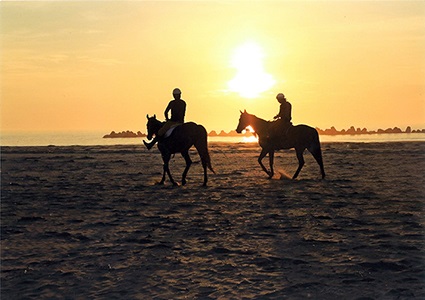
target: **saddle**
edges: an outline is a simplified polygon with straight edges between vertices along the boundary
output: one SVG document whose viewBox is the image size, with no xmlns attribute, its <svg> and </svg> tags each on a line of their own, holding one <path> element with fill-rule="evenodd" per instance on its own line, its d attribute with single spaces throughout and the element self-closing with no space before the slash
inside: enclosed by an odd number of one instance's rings
<svg viewBox="0 0 425 300">
<path fill-rule="evenodd" d="M 176 127 L 183 125 L 181 124 L 173 124 L 175 125 L 171 125 L 171 127 L 165 132 L 164 137 L 164 138 L 168 138 L 170 135 L 171 137 L 171 135 L 175 128 L 178 128 Z"/>
<path fill-rule="evenodd" d="M 167 138 L 171 135 L 175 128 L 176 128 L 181 125 L 182 125 L 182 123 L 167 121 L 163 126 L 158 132 L 158 136 L 165 138 Z"/>
</svg>

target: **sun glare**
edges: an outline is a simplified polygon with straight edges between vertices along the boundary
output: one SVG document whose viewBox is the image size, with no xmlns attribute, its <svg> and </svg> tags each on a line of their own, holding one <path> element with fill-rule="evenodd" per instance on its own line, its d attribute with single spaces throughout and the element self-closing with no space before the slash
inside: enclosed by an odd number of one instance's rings
<svg viewBox="0 0 425 300">
<path fill-rule="evenodd" d="M 254 98 L 263 92 L 268 90 L 276 83 L 272 76 L 264 71 L 263 62 L 264 55 L 261 47 L 252 42 L 247 42 L 236 49 L 232 58 L 232 66 L 237 70 L 237 74 L 232 80 L 228 82 L 228 86 L 231 91 L 239 93 L 239 95 L 245 98 Z"/>
<path fill-rule="evenodd" d="M 254 134 L 251 136 L 244 136 L 242 140 L 242 142 L 249 143 L 253 142 L 257 142 L 258 141 L 258 137 L 255 133 L 255 131 L 251 126 L 247 126 L 245 130 L 248 132 L 250 132 Z"/>
<path fill-rule="evenodd" d="M 247 143 L 251 143 L 258 142 L 258 137 L 254 136 L 251 136 L 247 137 L 243 137 L 242 142 Z"/>
<path fill-rule="evenodd" d="M 250 125 L 246 127 L 246 130 L 252 133 L 256 132 L 255 131 Z"/>
</svg>

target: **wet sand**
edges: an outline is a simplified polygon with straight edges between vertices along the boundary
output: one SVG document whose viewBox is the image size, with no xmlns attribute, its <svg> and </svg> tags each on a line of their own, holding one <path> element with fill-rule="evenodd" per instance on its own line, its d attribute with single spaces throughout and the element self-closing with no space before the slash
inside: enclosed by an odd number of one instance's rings
<svg viewBox="0 0 425 300">
<path fill-rule="evenodd" d="M 184 299 L 425 299 L 424 244 L 425 142 L 400 143 L 322 143 L 327 180 L 321 180 L 319 168 L 309 153 L 305 153 L 306 164 L 298 179 L 294 181 L 278 174 L 270 181 L 257 164 L 259 148 L 256 144 L 210 143 L 210 152 L 216 175 L 209 173 L 209 186 L 202 188 L 202 169 L 199 163 L 193 164 L 185 187 L 172 187 L 167 179 L 165 186 L 155 185 L 162 175 L 162 162 L 158 150 L 147 151 L 143 146 L 2 147 L 1 159 L 1 299 L 8 299 Z M 278 152 L 275 161 L 276 170 L 292 175 L 298 166 L 293 150 Z M 171 171 L 178 180 L 183 170 L 183 159 L 177 154 L 171 162 Z M 196 162 L 200 162 L 196 152 L 192 150 L 191 157 Z"/>
</svg>

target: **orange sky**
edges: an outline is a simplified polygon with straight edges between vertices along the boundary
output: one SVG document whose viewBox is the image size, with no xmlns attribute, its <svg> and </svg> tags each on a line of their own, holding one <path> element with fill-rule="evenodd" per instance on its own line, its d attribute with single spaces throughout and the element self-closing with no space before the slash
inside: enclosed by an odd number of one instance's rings
<svg viewBox="0 0 425 300">
<path fill-rule="evenodd" d="M 146 114 L 155 114 L 161 118 L 175 86 L 180 88 L 187 103 L 186 119 L 203 124 L 208 131 L 236 129 L 240 110 L 244 110 L 270 120 L 278 111 L 277 93 L 283 92 L 292 104 L 294 124 L 302 123 L 323 129 L 335 126 L 340 129 L 352 126 L 371 129 L 410 126 L 425 129 L 425 1 L 352 1 L 185 1 L 137 1 L 75 2 L 69 1 L 7 2 L 1 4 L 1 130 L 40 131 L 89 130 L 109 131 L 136 130 L 145 131 Z M 271 78 L 267 89 L 250 99 L 242 95 L 260 82 L 260 78 Z M 254 45 L 259 54 L 237 52 L 247 44 Z M 239 74 L 239 93 L 229 89 L 229 83 Z M 247 68 L 236 65 L 237 56 Z M 254 81 L 244 81 L 246 76 Z"/>
</svg>

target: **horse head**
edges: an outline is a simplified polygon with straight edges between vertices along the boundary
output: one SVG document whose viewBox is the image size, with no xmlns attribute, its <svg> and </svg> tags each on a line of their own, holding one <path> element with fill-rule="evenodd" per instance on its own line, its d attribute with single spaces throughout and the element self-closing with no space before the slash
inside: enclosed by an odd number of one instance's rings
<svg viewBox="0 0 425 300">
<path fill-rule="evenodd" d="M 238 133 L 240 133 L 250 125 L 250 114 L 247 113 L 245 109 L 244 112 L 240 111 L 241 115 L 240 116 L 239 122 L 236 131 Z"/>
<path fill-rule="evenodd" d="M 150 118 L 148 114 L 146 116 L 148 120 L 147 125 L 147 137 L 150 141 L 152 139 L 153 135 L 157 135 L 157 134 L 159 130 L 162 126 L 162 122 L 156 119 L 156 115 L 155 114 L 151 117 Z"/>
</svg>

